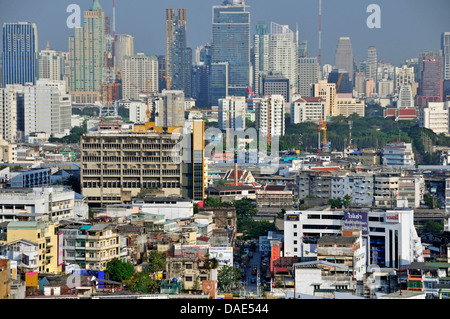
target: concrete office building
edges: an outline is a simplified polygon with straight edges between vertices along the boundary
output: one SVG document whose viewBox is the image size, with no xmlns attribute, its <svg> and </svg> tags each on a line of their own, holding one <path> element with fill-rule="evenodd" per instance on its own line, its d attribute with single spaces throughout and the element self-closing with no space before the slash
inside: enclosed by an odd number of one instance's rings
<svg viewBox="0 0 450 319">
<path fill-rule="evenodd" d="M 165 133 L 156 133 L 136 134 L 132 132 L 121 132 L 112 133 L 92 132 L 83 136 L 81 140 L 81 194 L 86 197 L 89 204 L 95 206 L 102 206 L 108 204 L 119 204 L 130 200 L 138 195 L 142 189 L 153 188 L 165 196 L 172 195 L 181 195 L 182 180 L 181 159 L 180 154 L 173 156 L 172 151 L 180 141 L 173 134 Z"/>
<path fill-rule="evenodd" d="M 359 115 L 360 117 L 364 117 L 365 115 L 365 109 L 366 105 L 364 101 L 356 98 L 352 98 L 352 94 L 337 94 L 336 99 L 337 111 L 337 115 L 341 115 L 345 117 L 348 117 L 355 113 Z"/>
<path fill-rule="evenodd" d="M 324 119 L 324 111 L 326 106 L 325 101 L 318 97 L 298 97 L 297 99 L 294 94 L 293 99 L 296 99 L 292 102 L 291 109 L 291 124 L 296 124 L 309 121 L 315 122 L 319 123 L 319 119 Z"/>
<path fill-rule="evenodd" d="M 313 96 L 313 85 L 319 81 L 320 77 L 320 70 L 318 62 L 317 57 L 300 57 L 298 60 L 298 87 L 297 92 L 303 97 L 309 97 Z"/>
<path fill-rule="evenodd" d="M 411 86 L 411 90 L 414 97 L 417 93 L 418 84 L 415 80 L 415 75 L 414 68 L 413 66 L 409 67 L 406 65 L 401 66 L 403 67 L 396 67 L 395 70 L 395 77 L 394 88 L 395 94 L 399 94 L 400 88 L 403 86 Z"/>
<path fill-rule="evenodd" d="M 400 268 L 400 266 L 405 266 L 417 261 L 423 261 L 421 242 L 414 226 L 414 210 L 383 210 L 361 211 L 316 211 L 312 210 L 300 211 L 288 211 L 284 218 L 284 257 L 300 257 L 304 260 L 315 260 L 317 256 L 319 239 L 327 235 L 338 235 L 346 231 L 361 231 L 363 244 L 366 248 L 365 255 L 365 265 L 372 266 Z"/>
</svg>

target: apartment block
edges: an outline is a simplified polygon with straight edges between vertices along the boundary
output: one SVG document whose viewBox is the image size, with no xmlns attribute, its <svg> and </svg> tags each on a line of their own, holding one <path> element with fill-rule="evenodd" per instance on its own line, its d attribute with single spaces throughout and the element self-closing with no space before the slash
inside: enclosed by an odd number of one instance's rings
<svg viewBox="0 0 450 319">
<path fill-rule="evenodd" d="M 11 243 L 20 240 L 28 240 L 38 244 L 38 272 L 47 273 L 60 273 L 62 270 L 62 265 L 63 263 L 61 247 L 62 235 L 59 230 L 59 225 L 42 221 L 10 221 L 7 226 L 7 243 Z"/>
</svg>

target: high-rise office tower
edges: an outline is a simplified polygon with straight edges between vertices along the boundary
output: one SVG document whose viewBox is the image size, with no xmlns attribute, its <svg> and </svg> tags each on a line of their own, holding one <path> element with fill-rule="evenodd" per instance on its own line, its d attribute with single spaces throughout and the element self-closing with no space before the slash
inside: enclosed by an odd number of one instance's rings
<svg viewBox="0 0 450 319">
<path fill-rule="evenodd" d="M 441 48 L 443 56 L 443 79 L 446 80 L 450 80 L 450 32 L 443 32 L 441 38 Z"/>
<path fill-rule="evenodd" d="M 267 25 L 263 22 L 259 22 L 256 26 L 256 32 L 254 36 L 254 40 L 253 69 L 254 71 L 253 86 L 255 94 L 259 95 L 263 89 L 261 88 L 262 82 L 262 75 L 269 71 L 269 34 Z"/>
<path fill-rule="evenodd" d="M 416 97 L 416 104 L 419 106 L 426 106 L 428 102 L 441 102 L 443 99 L 443 82 L 441 78 L 441 62 L 437 60 L 434 57 L 430 56 L 424 58 L 422 62 L 422 70 L 421 79 L 419 85 L 418 93 Z"/>
<path fill-rule="evenodd" d="M 303 97 L 313 97 L 312 88 L 314 83 L 318 83 L 320 76 L 320 70 L 318 62 L 317 57 L 302 57 L 298 59 L 298 88 L 297 92 Z"/>
<path fill-rule="evenodd" d="M 192 73 L 191 96 L 195 99 L 196 107 L 207 107 L 209 103 L 209 77 L 211 65 L 211 48 L 209 44 L 203 46 L 197 47 L 195 53 L 195 64 L 192 69 Z"/>
<path fill-rule="evenodd" d="M 75 35 L 69 38 L 70 66 L 70 92 L 75 103 L 93 103 L 100 100 L 100 96 L 102 87 L 103 75 L 105 44 L 105 20 L 104 13 L 98 0 L 94 0 L 89 10 L 84 12 L 84 16 L 83 27 L 75 28 Z"/>
<path fill-rule="evenodd" d="M 433 57 L 435 60 L 440 62 L 441 66 L 441 78 L 443 78 L 443 69 L 442 67 L 444 63 L 444 60 L 443 51 L 441 50 L 430 51 L 423 51 L 419 52 L 417 68 L 415 68 L 415 78 L 419 83 L 422 77 L 423 69 L 424 64 L 423 63 L 424 58 L 429 57 Z"/>
<path fill-rule="evenodd" d="M 134 50 L 134 37 L 130 35 L 126 34 L 117 34 L 119 35 L 115 35 L 115 50 L 116 64 L 116 68 L 121 69 L 119 70 L 123 71 L 123 60 L 125 56 L 133 56 L 135 55 Z"/>
<path fill-rule="evenodd" d="M 178 9 L 176 16 L 174 9 L 166 9 L 166 72 L 171 84 L 170 89 L 177 90 L 183 90 L 187 97 L 191 97 L 191 80 L 192 58 L 192 53 L 191 49 L 186 47 L 187 29 L 186 9 Z"/>
<path fill-rule="evenodd" d="M 295 34 L 287 25 L 282 25 L 272 22 L 271 23 L 270 27 L 269 48 L 269 71 L 280 73 L 280 74 L 289 79 L 291 92 L 297 89 L 297 59 L 298 49 Z M 289 103 L 289 100 L 285 101 Z"/>
<path fill-rule="evenodd" d="M 158 60 L 156 56 L 148 56 L 143 53 L 138 53 L 137 55 L 131 56 L 125 56 L 122 63 L 123 67 L 122 80 L 122 95 L 123 99 L 130 100 L 134 99 L 136 100 L 140 98 L 140 94 L 157 93 L 159 84 L 158 77 Z"/>
<path fill-rule="evenodd" d="M 353 82 L 354 68 L 354 56 L 351 41 L 349 37 L 340 37 L 337 45 L 335 57 L 335 64 L 334 69 L 342 69 L 348 71 L 350 81 Z"/>
<path fill-rule="evenodd" d="M 353 87 L 350 81 L 350 77 L 348 72 L 344 70 L 334 69 L 333 69 L 329 75 L 328 78 L 328 83 L 332 83 L 336 84 L 336 93 L 353 93 Z"/>
<path fill-rule="evenodd" d="M 20 84 L 31 83 L 35 84 L 38 77 L 38 36 L 36 24 L 25 22 L 20 22 L 16 23 L 3 23 L 3 50 L 2 54 L 3 76 L 3 86 L 10 84 Z"/>
<path fill-rule="evenodd" d="M 51 49 L 49 42 L 48 41 L 46 49 L 39 52 L 39 63 L 38 61 L 39 69 L 39 79 L 47 79 L 57 81 L 62 80 L 64 72 L 65 64 L 64 57 L 60 54 L 61 53 Z"/>
<path fill-rule="evenodd" d="M 226 80 L 228 88 L 227 95 L 241 96 L 245 96 L 247 91 L 247 86 L 251 86 L 250 61 L 250 14 L 246 9 L 248 8 L 242 0 L 225 0 L 222 5 L 213 6 L 212 37 L 211 51 L 212 59 L 212 64 L 217 63 L 227 63 L 228 67 Z M 222 98 L 226 96 L 224 90 L 216 85 L 223 85 L 212 79 L 220 78 L 223 83 L 224 67 L 215 68 L 211 66 L 210 97 L 211 103 L 217 103 L 218 98 Z M 214 75 L 214 72 L 219 72 L 221 75 Z"/>
</svg>

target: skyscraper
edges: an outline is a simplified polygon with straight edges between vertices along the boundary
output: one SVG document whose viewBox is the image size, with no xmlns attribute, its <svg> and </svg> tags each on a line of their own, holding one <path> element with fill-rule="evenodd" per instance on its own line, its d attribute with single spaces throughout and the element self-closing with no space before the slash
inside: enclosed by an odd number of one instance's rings
<svg viewBox="0 0 450 319">
<path fill-rule="evenodd" d="M 38 76 L 38 37 L 36 24 L 25 22 L 20 22 L 16 23 L 3 23 L 3 50 L 2 54 L 3 70 L 3 85 L 12 84 L 20 84 L 31 83 L 35 84 Z"/>
<path fill-rule="evenodd" d="M 254 54 L 253 69 L 254 71 L 253 86 L 255 94 L 260 94 L 262 90 L 261 85 L 262 85 L 261 80 L 263 74 L 268 72 L 269 68 L 269 34 L 267 25 L 263 22 L 259 22 L 256 26 L 256 32 L 254 36 Z"/>
<path fill-rule="evenodd" d="M 350 81 L 353 82 L 354 68 L 354 56 L 351 41 L 349 37 L 340 37 L 337 45 L 335 57 L 335 64 L 334 69 L 342 69 L 348 71 Z"/>
<path fill-rule="evenodd" d="M 166 71 L 171 83 L 171 89 L 178 90 L 183 90 L 187 97 L 191 97 L 191 80 L 192 58 L 192 53 L 191 49 L 186 47 L 187 29 L 186 9 L 178 9 L 176 16 L 174 10 L 175 9 L 166 9 Z"/>
<path fill-rule="evenodd" d="M 441 48 L 443 55 L 443 79 L 446 80 L 450 80 L 450 32 L 443 32 L 441 38 Z"/>
<path fill-rule="evenodd" d="M 421 79 L 419 83 L 419 87 L 418 94 L 416 97 L 416 104 L 419 106 L 426 106 L 428 102 L 441 102 L 443 99 L 443 82 L 441 79 L 441 62 L 437 60 L 434 57 L 430 56 L 424 58 L 422 62 L 422 70 Z"/>
<path fill-rule="evenodd" d="M 302 57 L 298 59 L 298 88 L 297 92 L 303 97 L 313 97 L 312 88 L 313 84 L 318 82 L 320 78 L 320 71 L 318 62 L 317 57 Z"/>
<path fill-rule="evenodd" d="M 366 78 L 372 78 L 376 83 L 377 81 L 377 54 L 376 47 L 371 45 L 368 49 L 367 61 Z"/>
<path fill-rule="evenodd" d="M 123 99 L 129 100 L 133 99 L 138 100 L 140 94 L 147 94 L 147 88 L 150 93 L 158 93 L 158 60 L 156 56 L 148 56 L 142 53 L 138 53 L 137 55 L 131 56 L 125 56 L 122 63 L 123 67 L 122 92 Z"/>
<path fill-rule="evenodd" d="M 222 5 L 213 6 L 212 39 L 211 49 L 212 59 L 212 63 L 228 63 L 228 69 L 227 81 L 228 87 L 228 94 L 236 96 L 246 96 L 247 86 L 251 85 L 250 64 L 250 14 L 246 9 L 248 8 L 242 0 L 225 0 Z M 211 102 L 216 103 L 217 99 L 225 97 L 227 95 L 216 95 L 220 92 L 220 88 L 214 87 L 210 87 L 211 93 Z M 211 77 L 215 78 L 213 73 L 217 71 L 223 75 L 223 68 L 215 68 L 211 67 Z M 209 83 L 213 84 L 213 81 Z"/>
<path fill-rule="evenodd" d="M 39 52 L 39 63 L 38 61 L 39 68 L 38 79 L 48 79 L 56 81 L 62 80 L 62 76 L 64 73 L 65 62 L 62 56 L 58 51 L 52 50 L 48 42 L 46 49 Z"/>
<path fill-rule="evenodd" d="M 115 35 L 115 49 L 116 63 L 116 67 L 122 71 L 123 71 L 123 58 L 126 56 L 134 56 L 134 37 L 130 35 L 126 34 L 117 34 L 119 35 Z"/>
<path fill-rule="evenodd" d="M 275 72 L 279 73 L 288 79 L 291 91 L 297 88 L 297 60 L 298 48 L 294 32 L 286 25 L 282 25 L 272 22 L 270 26 L 269 51 L 269 71 Z M 285 101 L 289 103 L 289 100 Z"/>
<path fill-rule="evenodd" d="M 100 95 L 102 87 L 104 62 L 105 40 L 105 20 L 104 13 L 98 0 L 94 0 L 89 10 L 84 12 L 84 23 L 83 27 L 75 28 L 75 35 L 69 38 L 70 66 L 70 92 L 75 103 L 93 103 L 100 100 Z"/>
</svg>

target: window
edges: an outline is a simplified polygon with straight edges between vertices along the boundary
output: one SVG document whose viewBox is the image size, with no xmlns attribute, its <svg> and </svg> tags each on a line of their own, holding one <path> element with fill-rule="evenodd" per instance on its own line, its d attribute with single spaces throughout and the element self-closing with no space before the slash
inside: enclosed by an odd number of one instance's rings
<svg viewBox="0 0 450 319">
<path fill-rule="evenodd" d="M 192 282 L 193 281 L 193 277 L 191 276 L 186 276 L 185 279 L 186 282 Z"/>
</svg>

